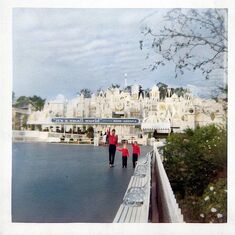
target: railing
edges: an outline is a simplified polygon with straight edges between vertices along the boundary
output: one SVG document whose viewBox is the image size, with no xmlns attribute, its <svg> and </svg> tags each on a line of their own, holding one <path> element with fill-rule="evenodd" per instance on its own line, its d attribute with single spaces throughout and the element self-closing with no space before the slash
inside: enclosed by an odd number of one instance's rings
<svg viewBox="0 0 235 235">
<path fill-rule="evenodd" d="M 158 147 L 161 146 L 161 142 L 155 142 L 154 145 L 153 151 L 149 152 L 146 157 L 139 161 L 134 172 L 134 175 L 132 176 L 126 192 L 123 199 L 123 202 L 119 208 L 113 222 L 116 223 L 146 223 L 149 221 L 153 222 L 174 223 L 184 223 L 183 216 L 179 207 L 176 200 L 162 162 Z M 144 167 L 146 169 L 143 171 Z"/>
<path fill-rule="evenodd" d="M 153 168 L 154 166 L 156 171 L 157 193 L 157 201 L 159 217 L 159 222 L 174 223 L 180 223 L 184 222 L 183 217 L 183 216 L 177 202 L 173 191 L 163 165 L 161 157 L 159 153 L 159 143 L 155 142 L 154 145 L 153 166 Z"/>
<path fill-rule="evenodd" d="M 40 132 L 38 131 L 27 131 L 13 130 L 12 133 L 12 137 L 13 141 L 24 141 L 22 142 L 29 141 L 33 141 L 31 142 L 37 141 L 39 140 L 39 136 Z"/>
<path fill-rule="evenodd" d="M 147 223 L 149 217 L 150 195 L 150 191 L 151 169 L 151 153 L 148 153 L 144 158 L 139 160 L 136 166 L 133 177 L 132 176 L 126 192 L 123 199 L 123 202 L 119 208 L 113 222 L 116 223 Z"/>
<path fill-rule="evenodd" d="M 35 142 L 41 141 L 44 142 L 55 142 L 60 143 L 58 142 L 68 143 L 87 144 L 92 144 L 94 143 L 94 139 L 93 138 L 89 138 L 85 135 L 78 134 L 62 133 L 51 132 L 31 131 L 23 131 L 13 130 L 12 135 L 13 141 L 22 141 L 26 142 L 30 141 Z"/>
<path fill-rule="evenodd" d="M 120 135 L 119 137 L 119 141 L 123 140 L 127 140 L 130 144 L 133 140 L 133 136 L 134 138 L 139 144 L 143 145 L 147 145 L 147 138 L 148 137 L 144 136 L 141 138 L 136 135 L 137 136 L 133 135 Z"/>
<path fill-rule="evenodd" d="M 52 132 L 48 132 L 48 137 L 56 137 L 60 138 L 64 136 L 66 138 L 75 138 L 73 139 L 83 138 L 84 136 L 85 135 L 77 134 L 63 133 Z"/>
</svg>

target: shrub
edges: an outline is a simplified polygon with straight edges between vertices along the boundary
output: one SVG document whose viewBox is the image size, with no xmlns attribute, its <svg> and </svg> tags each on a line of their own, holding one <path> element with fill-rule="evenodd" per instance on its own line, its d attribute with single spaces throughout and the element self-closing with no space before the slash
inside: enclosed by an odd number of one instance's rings
<svg viewBox="0 0 235 235">
<path fill-rule="evenodd" d="M 87 130 L 87 137 L 90 138 L 94 138 L 94 128 L 91 126 L 89 126 Z"/>
<path fill-rule="evenodd" d="M 164 157 L 164 165 L 173 190 L 182 209 L 186 222 L 226 222 L 227 218 L 227 193 L 226 188 L 227 184 L 226 180 L 227 164 L 227 139 L 226 130 L 214 125 L 209 125 L 202 127 L 198 127 L 194 130 L 190 129 L 186 129 L 183 134 L 173 134 L 167 138 L 166 144 L 163 149 Z"/>
<path fill-rule="evenodd" d="M 225 178 L 220 178 L 214 183 L 210 183 L 206 189 L 205 189 L 203 194 L 199 201 L 199 212 L 197 215 L 201 223 L 202 222 L 227 222 L 227 182 Z"/>
<path fill-rule="evenodd" d="M 167 138 L 166 144 L 164 148 L 164 165 L 173 189 L 177 193 L 183 198 L 187 195 L 194 195 L 201 196 L 204 190 L 210 182 L 212 182 L 218 175 L 222 171 L 226 172 L 227 146 L 226 148 L 227 142 L 226 131 L 223 129 L 214 125 L 210 125 L 202 127 L 198 127 L 194 130 L 190 129 L 185 130 L 185 132 L 181 134 L 173 134 Z"/>
</svg>

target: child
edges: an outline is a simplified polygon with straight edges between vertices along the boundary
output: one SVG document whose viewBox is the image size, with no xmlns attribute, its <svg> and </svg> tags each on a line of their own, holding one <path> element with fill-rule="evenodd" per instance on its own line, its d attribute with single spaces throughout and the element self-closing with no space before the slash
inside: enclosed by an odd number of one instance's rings
<svg viewBox="0 0 235 235">
<path fill-rule="evenodd" d="M 122 168 L 125 168 L 123 167 L 127 168 L 127 157 L 129 157 L 129 152 L 127 148 L 127 145 L 124 141 L 123 148 L 117 148 L 118 151 L 122 152 Z"/>
<path fill-rule="evenodd" d="M 138 141 L 134 141 L 134 145 L 132 141 L 132 145 L 133 155 L 132 156 L 133 168 L 135 168 L 136 164 L 136 163 L 138 160 L 138 158 L 140 154 L 140 148 L 137 142 Z"/>
</svg>

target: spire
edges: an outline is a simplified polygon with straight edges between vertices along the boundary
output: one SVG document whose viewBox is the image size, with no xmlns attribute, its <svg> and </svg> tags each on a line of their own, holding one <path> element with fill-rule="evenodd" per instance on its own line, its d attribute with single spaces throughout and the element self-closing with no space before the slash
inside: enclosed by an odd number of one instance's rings
<svg viewBox="0 0 235 235">
<path fill-rule="evenodd" d="M 124 84 L 126 88 L 127 86 L 127 73 L 124 74 L 125 80 L 124 79 L 125 84 Z"/>
</svg>

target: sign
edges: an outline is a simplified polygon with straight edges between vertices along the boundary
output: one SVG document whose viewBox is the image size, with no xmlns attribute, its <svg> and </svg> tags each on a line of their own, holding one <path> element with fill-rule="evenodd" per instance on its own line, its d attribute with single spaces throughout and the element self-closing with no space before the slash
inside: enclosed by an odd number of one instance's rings
<svg viewBox="0 0 235 235">
<path fill-rule="evenodd" d="M 51 121 L 55 123 L 62 124 L 101 124 L 99 125 L 106 124 L 113 124 L 132 125 L 140 125 L 140 121 L 139 119 L 131 118 L 52 118 Z"/>
</svg>

